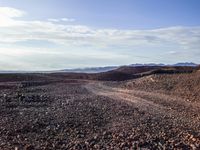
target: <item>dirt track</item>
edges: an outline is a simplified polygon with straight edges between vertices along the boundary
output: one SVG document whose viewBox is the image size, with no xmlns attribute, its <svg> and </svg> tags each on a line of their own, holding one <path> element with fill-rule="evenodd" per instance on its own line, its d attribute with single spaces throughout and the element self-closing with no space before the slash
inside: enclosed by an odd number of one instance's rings
<svg viewBox="0 0 200 150">
<path fill-rule="evenodd" d="M 165 114 L 169 111 L 174 111 L 174 114 L 180 113 L 181 111 L 185 112 L 187 109 L 187 113 L 190 114 L 198 115 L 198 112 L 200 112 L 200 103 L 198 102 L 191 103 L 186 101 L 181 98 L 169 95 L 167 95 L 159 93 L 149 92 L 138 90 L 129 90 L 127 89 L 110 87 L 106 85 L 101 82 L 91 82 L 85 85 L 86 89 L 97 95 L 99 95 L 106 96 L 115 100 L 121 101 L 122 100 L 125 102 L 130 102 L 137 106 L 139 108 L 149 112 L 150 113 L 151 111 L 155 112 L 159 112 Z M 188 120 L 188 118 L 185 119 Z"/>
<path fill-rule="evenodd" d="M 176 97 L 173 97 L 162 94 L 135 90 L 127 90 L 113 86 L 106 86 L 105 82 L 78 80 L 62 80 L 56 81 L 56 78 L 47 78 L 47 82 L 43 80 L 35 82 L 27 80 L 26 82 L 19 81 L 15 82 L 1 82 L 1 89 L 0 97 L 1 101 L 0 120 L 0 149 L 30 149 L 93 149 L 137 149 L 141 148 L 154 149 L 200 149 L 200 108 L 198 103 L 190 103 Z"/>
<path fill-rule="evenodd" d="M 85 86 L 87 89 L 95 94 L 105 96 L 118 101 L 123 101 L 133 106 L 133 109 L 137 109 L 142 112 L 146 114 L 148 114 L 153 118 L 163 118 L 163 120 L 158 120 L 161 122 L 166 122 L 165 118 L 168 118 L 170 122 L 174 125 L 175 128 L 179 128 L 181 130 L 183 124 L 184 127 L 194 131 L 200 131 L 200 125 L 199 127 L 200 117 L 200 103 L 189 103 L 180 98 L 174 96 L 174 97 L 158 93 L 148 92 L 137 90 L 130 90 L 110 87 L 105 85 L 100 82 L 93 82 L 95 83 L 90 83 Z M 186 130 L 184 134 L 189 134 Z"/>
</svg>

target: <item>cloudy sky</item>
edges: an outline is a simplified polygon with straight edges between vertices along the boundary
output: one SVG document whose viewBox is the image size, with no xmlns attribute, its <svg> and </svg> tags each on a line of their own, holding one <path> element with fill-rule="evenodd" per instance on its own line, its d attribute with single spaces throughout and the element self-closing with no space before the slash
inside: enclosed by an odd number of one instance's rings
<svg viewBox="0 0 200 150">
<path fill-rule="evenodd" d="M 191 62 L 200 63 L 200 1 L 198 0 L 101 0 L 0 0 L 0 70 L 50 70 L 70 68 L 90 67 L 114 65 L 122 65 L 136 63 L 164 63 L 169 64 L 179 62 Z"/>
</svg>

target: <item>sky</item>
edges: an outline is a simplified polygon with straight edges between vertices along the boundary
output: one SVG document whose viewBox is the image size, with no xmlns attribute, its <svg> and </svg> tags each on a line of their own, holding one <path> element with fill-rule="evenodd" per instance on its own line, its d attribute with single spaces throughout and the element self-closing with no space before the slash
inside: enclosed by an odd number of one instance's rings
<svg viewBox="0 0 200 150">
<path fill-rule="evenodd" d="M 200 63 L 200 0 L 104 0 L 12 0 L 0 0 L 0 70 L 56 70 L 70 68 L 77 68 L 103 66 L 124 65 L 138 63 L 160 63 L 171 64 L 179 62 L 189 62 Z"/>
</svg>

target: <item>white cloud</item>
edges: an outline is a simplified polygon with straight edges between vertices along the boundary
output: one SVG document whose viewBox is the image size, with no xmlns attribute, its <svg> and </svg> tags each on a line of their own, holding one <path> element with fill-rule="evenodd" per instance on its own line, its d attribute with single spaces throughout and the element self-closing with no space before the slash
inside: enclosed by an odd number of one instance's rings
<svg viewBox="0 0 200 150">
<path fill-rule="evenodd" d="M 65 18 L 53 19 L 49 19 L 46 21 L 41 21 L 37 20 L 29 21 L 21 19 L 26 13 L 24 11 L 12 8 L 6 7 L 0 7 L 0 44 L 9 46 L 10 53 L 17 55 L 16 53 L 34 55 L 38 50 L 29 48 L 22 50 L 20 48 L 13 45 L 17 42 L 25 42 L 31 40 L 46 41 L 54 43 L 63 47 L 62 50 L 58 48 L 56 51 L 62 51 L 61 55 L 65 54 L 69 56 L 84 57 L 88 56 L 88 57 L 96 59 L 98 58 L 108 60 L 110 57 L 113 58 L 121 59 L 122 63 L 127 61 L 127 56 L 123 55 L 123 53 L 128 55 L 132 52 L 132 57 L 137 51 L 137 55 L 141 49 L 146 53 L 141 52 L 140 55 L 152 55 L 150 49 L 154 49 L 167 50 L 169 54 L 175 54 L 175 52 L 183 51 L 191 54 L 195 54 L 199 51 L 200 45 L 200 27 L 185 27 L 179 26 L 166 28 L 147 30 L 135 30 L 103 29 L 98 29 L 86 26 L 81 25 L 77 25 L 63 24 L 63 22 L 71 22 L 75 19 Z M 49 49 L 45 51 L 45 54 L 55 52 L 55 50 Z M 0 53 L 3 53 L 3 48 L 1 45 Z M 154 58 L 157 54 L 154 52 Z M 104 52 L 110 51 L 109 54 Z M 79 52 L 74 52 L 77 50 Z"/>
<path fill-rule="evenodd" d="M 59 21 L 71 21 L 75 19 L 64 18 L 58 19 L 48 19 L 48 21 L 32 21 L 20 20 L 19 18 L 15 19 L 15 17 L 22 17 L 26 12 L 12 8 L 6 7 L 0 7 L 0 17 L 1 21 L 0 30 L 0 42 L 12 42 L 28 40 L 32 39 L 37 40 L 45 40 L 60 43 L 66 43 L 70 42 L 70 44 L 89 44 L 97 46 L 102 45 L 107 46 L 117 44 L 115 45 L 120 45 L 133 46 L 143 44 L 150 45 L 154 44 L 173 43 L 183 47 L 184 48 L 190 48 L 196 46 L 196 44 L 199 49 L 200 37 L 200 27 L 181 27 L 181 26 L 166 28 L 150 30 L 129 30 L 107 29 L 97 29 L 86 26 L 80 25 L 73 25 L 63 24 Z M 55 24 L 54 22 L 60 22 Z"/>
<path fill-rule="evenodd" d="M 0 48 L 0 57 L 1 55 L 0 64 L 0 70 L 51 70 L 58 69 L 71 68 L 88 67 L 88 66 L 92 67 L 97 64 L 96 63 L 97 61 L 105 63 L 106 66 L 110 61 L 117 60 L 126 59 L 130 56 L 115 54 L 111 52 L 101 52 L 93 50 L 94 51 L 88 50 L 83 51 L 85 52 L 80 53 L 80 51 L 61 51 L 57 49 L 34 48 L 29 48 L 27 51 L 27 49 L 23 47 L 13 48 L 7 47 L 9 48 Z M 96 62 L 90 63 L 91 60 Z"/>
<path fill-rule="evenodd" d="M 6 7 L 0 7 L 0 27 L 5 27 L 18 25 L 18 21 L 16 20 L 14 20 L 14 18 L 21 17 L 25 15 L 26 14 L 25 12 L 14 8 Z"/>
<path fill-rule="evenodd" d="M 73 18 L 61 18 L 62 21 L 69 22 L 74 22 L 76 20 Z"/>
<path fill-rule="evenodd" d="M 21 17 L 25 15 L 26 13 L 24 11 L 13 8 L 7 7 L 0 7 L 0 16 L 4 16 L 10 18 Z"/>
<path fill-rule="evenodd" d="M 70 25 L 56 24 L 52 22 L 38 21 L 25 21 L 21 20 L 13 21 L 6 28 L 4 23 L 4 28 L 0 28 L 0 42 L 12 42 L 28 40 L 32 39 L 37 40 L 45 40 L 55 42 L 61 44 L 71 44 L 80 45 L 85 44 L 93 46 L 102 47 L 102 46 L 107 47 L 110 45 L 119 45 L 132 46 L 144 44 L 149 45 L 157 45 L 165 43 L 169 43 L 178 45 L 185 49 L 185 48 L 189 49 L 195 46 L 199 47 L 200 39 L 199 34 L 200 36 L 200 27 L 179 27 L 167 28 L 151 30 L 125 30 L 103 29 L 95 29 L 90 27 L 79 25 Z"/>
<path fill-rule="evenodd" d="M 59 22 L 61 20 L 57 19 L 50 18 L 46 20 L 49 20 L 47 21 L 54 22 Z"/>
<path fill-rule="evenodd" d="M 169 54 L 173 54 L 171 55 L 177 54 L 177 51 L 170 51 L 166 53 Z"/>
<path fill-rule="evenodd" d="M 70 18 L 56 18 L 58 19 L 52 18 L 48 18 L 50 19 L 46 19 L 50 22 L 74 22 L 75 20 L 76 19 Z"/>
</svg>

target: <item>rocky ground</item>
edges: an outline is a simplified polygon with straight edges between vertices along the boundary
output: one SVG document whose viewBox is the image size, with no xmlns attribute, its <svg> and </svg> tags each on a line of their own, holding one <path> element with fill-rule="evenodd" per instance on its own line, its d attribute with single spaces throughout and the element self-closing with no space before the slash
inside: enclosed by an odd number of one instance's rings
<svg viewBox="0 0 200 150">
<path fill-rule="evenodd" d="M 180 97 L 184 99 L 189 102 L 200 102 L 200 71 L 197 71 L 197 72 L 182 74 L 156 74 L 136 79 L 138 80 L 128 80 L 130 81 L 121 82 L 120 86 L 127 89 L 148 91 L 150 92 L 163 93 L 167 95 L 170 95 Z"/>
<path fill-rule="evenodd" d="M 119 82 L 111 82 L 93 81 L 76 79 L 70 80 L 65 78 L 33 75 L 29 76 L 25 75 L 14 81 L 12 77 L 8 80 L 4 80 L 0 79 L 0 149 L 5 150 L 15 149 L 16 150 L 25 150 L 74 149 L 129 149 L 200 149 L 200 105 L 196 100 L 188 102 L 178 96 L 167 94 L 163 92 L 152 92 L 141 87 L 136 88 L 123 88 Z M 122 84 L 128 84 L 127 81 Z"/>
</svg>

